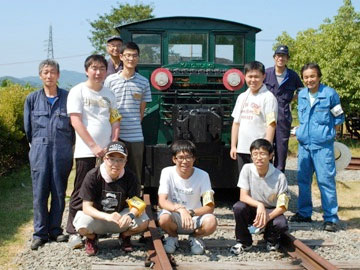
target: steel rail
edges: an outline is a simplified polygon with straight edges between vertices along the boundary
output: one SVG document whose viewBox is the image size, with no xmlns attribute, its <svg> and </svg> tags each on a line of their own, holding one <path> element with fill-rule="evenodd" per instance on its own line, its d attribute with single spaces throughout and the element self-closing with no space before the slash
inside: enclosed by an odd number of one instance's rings
<svg viewBox="0 0 360 270">
<path fill-rule="evenodd" d="M 338 270 L 339 268 L 329 262 L 316 253 L 310 248 L 302 242 L 294 237 L 289 232 L 285 232 L 281 237 L 281 245 L 284 250 L 293 258 L 300 261 L 302 266 L 309 270 Z"/>
<path fill-rule="evenodd" d="M 360 157 L 352 157 L 350 162 L 347 168 L 345 169 L 348 170 L 360 170 Z"/>
<path fill-rule="evenodd" d="M 151 206 L 150 195 L 145 193 L 143 197 L 146 204 L 146 212 L 149 218 L 148 232 L 147 230 L 144 234 L 144 237 L 153 241 L 148 241 L 148 256 L 145 262 L 145 266 L 149 267 L 156 270 L 171 270 L 173 269 L 167 254 L 166 253 L 162 243 L 161 237 L 157 229 L 152 210 Z"/>
</svg>

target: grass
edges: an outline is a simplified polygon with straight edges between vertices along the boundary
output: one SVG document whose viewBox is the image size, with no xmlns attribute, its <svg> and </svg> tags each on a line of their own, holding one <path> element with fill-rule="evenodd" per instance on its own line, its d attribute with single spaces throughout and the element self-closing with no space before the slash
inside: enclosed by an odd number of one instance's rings
<svg viewBox="0 0 360 270">
<path fill-rule="evenodd" d="M 0 201 L 0 269 L 18 269 L 13 260 L 19 252 L 21 252 L 24 248 L 29 235 L 31 235 L 33 228 L 32 186 L 30 174 L 30 167 L 25 166 L 7 176 L 0 177 L 0 193 L 1 191 Z M 74 167 L 69 178 L 66 198 L 67 202 L 70 198 L 73 187 L 75 171 Z"/>
<path fill-rule="evenodd" d="M 358 181 L 354 182 L 347 182 L 337 181 L 336 183 L 339 208 L 338 213 L 340 220 L 345 221 L 348 229 L 360 229 L 360 184 Z M 320 192 L 317 185 L 316 181 L 313 181 L 312 188 L 312 193 L 315 198 L 320 199 Z"/>
<path fill-rule="evenodd" d="M 0 178 L 0 189 L 1 193 L 0 200 L 0 269 L 15 269 L 11 259 L 23 248 L 27 239 L 23 235 L 28 235 L 28 231 L 32 230 L 32 219 L 33 215 L 32 206 L 32 188 L 30 174 L 30 170 L 28 166 L 25 166 L 9 175 Z"/>
</svg>

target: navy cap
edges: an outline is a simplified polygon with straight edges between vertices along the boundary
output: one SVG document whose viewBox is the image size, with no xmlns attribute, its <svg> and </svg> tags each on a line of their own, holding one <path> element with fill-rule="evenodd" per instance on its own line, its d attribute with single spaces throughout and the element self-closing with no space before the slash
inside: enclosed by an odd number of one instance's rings
<svg viewBox="0 0 360 270">
<path fill-rule="evenodd" d="M 123 42 L 122 38 L 120 36 L 112 35 L 114 36 L 109 37 L 106 42 L 108 43 L 109 42 L 115 40 L 119 40 L 119 41 Z"/>
<path fill-rule="evenodd" d="M 279 45 L 275 51 L 275 54 L 284 54 L 289 56 L 289 50 L 287 46 L 285 45 L 280 45 L 280 47 Z"/>
<path fill-rule="evenodd" d="M 111 153 L 119 153 L 127 157 L 128 153 L 127 149 L 124 143 L 122 142 L 116 141 L 118 142 L 110 142 L 107 147 L 106 150 L 105 156 L 106 154 L 106 156 Z"/>
</svg>

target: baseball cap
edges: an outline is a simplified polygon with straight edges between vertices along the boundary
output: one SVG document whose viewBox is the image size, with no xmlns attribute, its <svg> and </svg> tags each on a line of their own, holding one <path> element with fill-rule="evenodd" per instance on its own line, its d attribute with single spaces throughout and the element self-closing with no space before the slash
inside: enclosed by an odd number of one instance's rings
<svg viewBox="0 0 360 270">
<path fill-rule="evenodd" d="M 284 54 L 289 56 L 289 50 L 287 46 L 285 45 L 280 45 L 280 47 L 279 45 L 275 51 L 275 54 Z"/>
<path fill-rule="evenodd" d="M 123 142 L 113 142 L 109 143 L 106 149 L 106 151 L 105 155 L 107 156 L 108 154 L 115 153 L 119 153 L 125 156 L 129 155 L 128 154 L 127 148 Z"/>
<path fill-rule="evenodd" d="M 114 35 L 110 37 L 105 41 L 108 43 L 113 40 L 118 40 L 122 42 L 123 41 L 121 37 L 119 36 Z"/>
</svg>

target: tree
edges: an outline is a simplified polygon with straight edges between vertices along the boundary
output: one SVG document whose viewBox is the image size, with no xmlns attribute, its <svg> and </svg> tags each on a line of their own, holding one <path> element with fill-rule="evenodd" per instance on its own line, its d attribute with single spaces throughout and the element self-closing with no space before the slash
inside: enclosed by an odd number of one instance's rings
<svg viewBox="0 0 360 270">
<path fill-rule="evenodd" d="M 358 112 L 360 111 L 360 34 L 360 13 L 356 12 L 350 0 L 344 0 L 344 4 L 339 8 L 338 13 L 332 20 L 327 18 L 317 29 L 309 29 L 298 33 L 295 39 L 291 38 L 285 31 L 277 39 L 277 45 L 282 44 L 288 45 L 291 50 L 291 59 L 289 67 L 299 72 L 304 64 L 310 62 L 314 62 L 318 63 L 322 71 L 322 82 L 334 88 L 340 94 L 342 106 L 347 114 Z"/>
<path fill-rule="evenodd" d="M 129 23 L 152 18 L 154 17 L 153 13 L 153 8 L 151 5 L 135 4 L 137 5 L 123 4 L 118 3 L 119 7 L 113 7 L 109 14 L 100 15 L 99 19 L 89 22 L 92 28 L 91 32 L 92 36 L 88 38 L 91 42 L 97 53 L 106 53 L 105 43 L 107 38 L 113 35 L 119 35 L 115 28 L 116 26 Z"/>
</svg>

